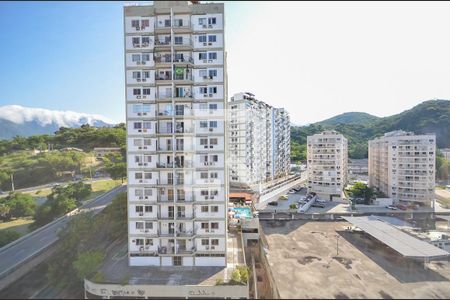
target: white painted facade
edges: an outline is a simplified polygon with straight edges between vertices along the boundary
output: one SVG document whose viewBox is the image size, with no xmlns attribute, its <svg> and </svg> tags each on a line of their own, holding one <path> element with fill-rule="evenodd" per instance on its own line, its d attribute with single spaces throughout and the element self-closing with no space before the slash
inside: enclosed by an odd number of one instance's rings
<svg viewBox="0 0 450 300">
<path fill-rule="evenodd" d="M 343 135 L 333 131 L 324 131 L 324 132 L 307 137 L 307 158 L 308 180 L 308 192 L 315 192 L 319 198 L 326 200 L 338 199 L 342 198 L 343 191 L 347 183 L 348 161 L 348 144 L 347 140 Z"/>
<path fill-rule="evenodd" d="M 230 164 L 230 184 L 258 189 L 258 184 L 265 184 L 273 180 L 288 176 L 290 167 L 290 126 L 289 115 L 283 108 L 275 108 L 263 102 L 256 99 L 253 94 L 247 93 L 238 93 L 233 96 L 228 104 Z"/>
<path fill-rule="evenodd" d="M 407 132 L 399 130 L 387 133 L 383 136 L 369 141 L 369 185 L 378 189 L 396 202 L 421 204 L 429 207 L 434 199 L 435 173 L 436 138 L 434 134 L 420 135 L 415 135 L 411 132 Z"/>
<path fill-rule="evenodd" d="M 227 97 L 226 84 L 226 68 L 224 57 L 224 27 L 223 4 L 192 4 L 187 1 L 155 1 L 153 5 L 125 6 L 124 17 L 125 78 L 126 82 L 127 122 L 128 206 L 129 264 L 135 266 L 226 266 L 226 202 L 228 191 L 226 164 L 225 106 Z"/>
</svg>

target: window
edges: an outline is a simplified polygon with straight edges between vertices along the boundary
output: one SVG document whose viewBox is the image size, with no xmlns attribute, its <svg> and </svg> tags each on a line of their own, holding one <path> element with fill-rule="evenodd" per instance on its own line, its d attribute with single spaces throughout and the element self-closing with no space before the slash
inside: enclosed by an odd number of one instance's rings
<svg viewBox="0 0 450 300">
<path fill-rule="evenodd" d="M 218 162 L 218 155 L 212 155 L 211 160 L 211 161 L 216 162 Z"/>
<path fill-rule="evenodd" d="M 144 28 L 149 27 L 149 20 L 147 19 L 143 19 L 145 20 L 141 20 L 141 26 Z"/>
<path fill-rule="evenodd" d="M 151 206 L 145 206 L 145 212 L 148 213 L 152 213 L 153 211 L 153 207 Z"/>
<path fill-rule="evenodd" d="M 149 113 L 151 109 L 151 105 L 149 104 L 143 104 L 142 107 L 142 112 L 145 113 Z"/>
<path fill-rule="evenodd" d="M 141 129 L 142 127 L 142 123 L 138 122 L 136 122 L 132 125 L 134 125 L 134 129 Z"/>
<path fill-rule="evenodd" d="M 216 104 L 209 104 L 209 109 L 212 110 L 217 110 L 218 109 L 218 105 Z"/>
<path fill-rule="evenodd" d="M 153 246 L 153 239 L 145 239 L 145 245 L 148 246 Z"/>
<path fill-rule="evenodd" d="M 144 195 L 147 196 L 152 196 L 152 189 L 144 189 Z"/>
<path fill-rule="evenodd" d="M 216 60 L 217 58 L 217 53 L 215 52 L 212 52 L 208 53 L 208 56 L 210 60 Z"/>
<path fill-rule="evenodd" d="M 218 145 L 218 139 L 216 138 L 211 138 L 210 141 L 210 145 Z"/>
<path fill-rule="evenodd" d="M 217 206 L 211 206 L 211 212 L 216 213 L 219 211 L 219 207 Z"/>
<path fill-rule="evenodd" d="M 144 178 L 147 179 L 152 179 L 152 173 L 144 173 Z"/>
<path fill-rule="evenodd" d="M 199 71 L 199 77 L 203 77 L 207 76 L 207 70 L 206 69 L 202 69 L 200 70 Z"/>
<path fill-rule="evenodd" d="M 202 239 L 201 242 L 202 246 L 209 246 L 209 239 Z"/>
<path fill-rule="evenodd" d="M 208 143 L 208 139 L 206 138 L 201 138 L 200 141 L 200 145 L 207 145 Z"/>
<path fill-rule="evenodd" d="M 140 44 L 140 40 L 139 37 L 133 37 L 132 40 L 132 44 L 135 45 L 139 45 Z"/>
<path fill-rule="evenodd" d="M 136 229 L 141 229 L 139 230 L 144 229 L 144 223 L 142 222 L 137 222 L 135 223 Z"/>
<path fill-rule="evenodd" d="M 216 35 L 209 35 L 208 38 L 208 42 L 216 42 L 217 40 L 216 39 Z"/>
<path fill-rule="evenodd" d="M 204 196 L 208 196 L 209 193 L 208 190 L 201 190 L 201 195 Z"/>
<path fill-rule="evenodd" d="M 132 72 L 132 78 L 135 79 L 140 79 L 141 77 L 141 73 L 137 71 L 133 71 L 135 72 Z"/>
<path fill-rule="evenodd" d="M 135 208 L 135 212 L 138 213 L 143 212 L 143 206 L 136 206 Z"/>
<path fill-rule="evenodd" d="M 144 142 L 144 146 L 150 146 L 152 144 L 151 139 L 144 139 L 143 142 Z"/>
<path fill-rule="evenodd" d="M 208 122 L 206 121 L 200 121 L 199 124 L 200 124 L 200 128 L 207 128 L 208 126 Z"/>
<path fill-rule="evenodd" d="M 218 122 L 216 121 L 210 121 L 209 124 L 210 127 L 213 128 L 217 128 L 218 124 Z"/>
<path fill-rule="evenodd" d="M 142 44 L 148 44 L 146 45 L 150 44 L 150 37 L 142 37 Z"/>
<path fill-rule="evenodd" d="M 210 178 L 212 178 L 217 179 L 218 177 L 218 173 L 217 172 L 214 172 L 210 173 Z"/>
<path fill-rule="evenodd" d="M 219 223 L 217 222 L 212 222 L 211 225 L 211 229 L 219 229 Z"/>
<path fill-rule="evenodd" d="M 206 25 L 206 18 L 199 18 L 198 20 L 198 24 L 201 25 Z"/>
<path fill-rule="evenodd" d="M 212 18 L 208 18 L 208 24 L 211 25 L 215 25 L 216 23 L 216 17 L 210 17 Z"/>
<path fill-rule="evenodd" d="M 150 71 L 143 71 L 142 74 L 143 78 L 147 79 L 150 78 Z"/>
<path fill-rule="evenodd" d="M 139 197 L 143 196 L 143 190 L 141 189 L 135 189 L 135 196 Z"/>
<path fill-rule="evenodd" d="M 142 108 L 141 105 L 133 105 L 132 108 L 132 112 L 135 113 L 140 113 L 142 109 L 140 108 Z"/>
<path fill-rule="evenodd" d="M 209 212 L 209 207 L 207 206 L 201 206 L 201 211 L 202 213 L 206 213 Z"/>
<path fill-rule="evenodd" d="M 207 53 L 205 52 L 200 52 L 199 55 L 199 60 L 206 60 L 207 58 Z"/>
<path fill-rule="evenodd" d="M 203 179 L 208 179 L 208 173 L 206 172 L 201 172 L 200 174 L 200 178 Z"/>
<path fill-rule="evenodd" d="M 183 37 L 177 36 L 179 37 L 176 37 L 174 38 L 175 42 L 175 44 L 179 45 L 183 44 Z"/>
<path fill-rule="evenodd" d="M 132 54 L 132 60 L 133 62 L 137 62 L 140 61 L 140 57 L 141 58 L 139 54 Z"/>
<path fill-rule="evenodd" d="M 148 53 L 142 53 L 142 61 L 150 61 L 150 54 Z"/>
<path fill-rule="evenodd" d="M 141 246 L 144 245 L 144 240 L 142 239 L 136 239 L 135 242 L 137 246 Z"/>
<path fill-rule="evenodd" d="M 207 94 L 207 87 L 199 87 L 199 93 L 202 94 Z"/>
<path fill-rule="evenodd" d="M 135 173 L 135 179 L 142 179 L 142 173 Z"/>
<path fill-rule="evenodd" d="M 151 129 L 151 122 L 143 122 L 143 128 L 146 129 Z"/>
<path fill-rule="evenodd" d="M 202 110 L 207 110 L 208 108 L 208 107 L 207 103 L 200 103 L 199 105 L 199 109 Z"/>
<path fill-rule="evenodd" d="M 219 244 L 219 240 L 217 239 L 211 239 L 211 245 L 214 246 L 218 246 Z"/>
<path fill-rule="evenodd" d="M 143 91 L 143 95 L 150 95 L 150 88 L 144 88 Z"/>
<path fill-rule="evenodd" d="M 139 20 L 131 20 L 131 26 L 134 27 L 139 27 Z"/>
<path fill-rule="evenodd" d="M 209 223 L 201 223 L 201 229 L 209 229 Z"/>
<path fill-rule="evenodd" d="M 139 89 L 133 89 L 133 94 L 134 96 L 139 95 L 141 95 L 141 90 Z"/>
<path fill-rule="evenodd" d="M 146 221 L 145 224 L 145 229 L 153 229 L 153 222 Z"/>
<path fill-rule="evenodd" d="M 216 77 L 217 75 L 217 70 L 215 69 L 210 69 L 209 72 L 209 76 L 212 77 Z"/>
<path fill-rule="evenodd" d="M 182 257 L 180 256 L 174 256 L 173 259 L 173 265 L 176 266 L 182 266 Z"/>
<path fill-rule="evenodd" d="M 209 87 L 209 93 L 212 94 L 216 94 L 217 92 L 217 87 Z"/>
<path fill-rule="evenodd" d="M 207 41 L 207 36 L 205 35 L 202 35 L 198 36 L 198 39 L 200 43 L 206 43 Z"/>
</svg>

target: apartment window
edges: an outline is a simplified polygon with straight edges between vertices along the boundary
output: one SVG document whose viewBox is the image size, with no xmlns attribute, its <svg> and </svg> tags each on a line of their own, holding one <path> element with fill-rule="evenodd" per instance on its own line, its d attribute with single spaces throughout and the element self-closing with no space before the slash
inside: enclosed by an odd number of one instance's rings
<svg viewBox="0 0 450 300">
<path fill-rule="evenodd" d="M 207 58 L 207 53 L 205 52 L 200 52 L 199 55 L 199 60 L 206 60 Z"/>
<path fill-rule="evenodd" d="M 133 94 L 134 96 L 139 95 L 141 95 L 141 90 L 139 89 L 133 89 Z"/>
<path fill-rule="evenodd" d="M 142 61 L 150 61 L 150 53 L 142 53 Z"/>
<path fill-rule="evenodd" d="M 208 173 L 206 172 L 201 172 L 200 174 L 200 178 L 203 179 L 208 179 Z"/>
<path fill-rule="evenodd" d="M 151 122 L 143 122 L 143 128 L 146 129 L 151 129 Z"/>
<path fill-rule="evenodd" d="M 210 145 L 218 145 L 218 139 L 216 138 L 211 138 L 210 141 Z"/>
<path fill-rule="evenodd" d="M 150 146 L 152 144 L 151 139 L 144 139 L 143 142 L 144 142 L 144 146 Z"/>
<path fill-rule="evenodd" d="M 132 72 L 132 78 L 135 79 L 140 79 L 141 77 L 141 73 L 137 71 L 133 71 L 135 72 Z"/>
<path fill-rule="evenodd" d="M 208 196 L 209 193 L 208 190 L 201 190 L 201 195 L 204 196 Z"/>
<path fill-rule="evenodd" d="M 142 178 L 142 173 L 135 173 L 135 179 L 142 179 L 143 177 Z"/>
<path fill-rule="evenodd" d="M 217 172 L 214 172 L 210 173 L 210 178 L 215 179 L 219 178 L 218 177 L 218 173 Z"/>
<path fill-rule="evenodd" d="M 212 18 L 208 18 L 208 24 L 211 25 L 215 25 L 216 23 L 216 17 L 210 17 Z"/>
<path fill-rule="evenodd" d="M 143 95 L 150 95 L 150 88 L 144 88 L 143 91 Z"/>
<path fill-rule="evenodd" d="M 211 239 L 211 245 L 214 246 L 218 246 L 219 244 L 219 240 L 217 239 Z"/>
<path fill-rule="evenodd" d="M 209 229 L 209 223 L 201 223 L 201 229 Z"/>
<path fill-rule="evenodd" d="M 142 37 L 142 44 L 150 44 L 150 37 Z"/>
<path fill-rule="evenodd" d="M 212 195 L 210 196 L 217 196 L 218 194 L 218 190 L 211 190 L 210 194 Z"/>
<path fill-rule="evenodd" d="M 141 246 L 144 245 L 144 240 L 142 239 L 136 239 L 135 242 L 137 246 Z"/>
<path fill-rule="evenodd" d="M 149 113 L 151 109 L 151 105 L 149 104 L 143 104 L 142 107 L 142 112 L 145 113 Z"/>
<path fill-rule="evenodd" d="M 141 110 L 141 105 L 133 105 L 132 108 L 132 112 L 135 113 L 140 113 L 142 109 Z"/>
<path fill-rule="evenodd" d="M 139 20 L 131 20 L 131 26 L 134 27 L 139 27 Z"/>
<path fill-rule="evenodd" d="M 219 211 L 219 207 L 217 206 L 211 206 L 211 212 L 216 213 Z"/>
<path fill-rule="evenodd" d="M 144 195 L 147 196 L 152 196 L 152 189 L 144 189 Z"/>
<path fill-rule="evenodd" d="M 142 127 L 142 123 L 138 122 L 136 122 L 133 124 L 135 130 L 136 129 L 141 129 Z"/>
<path fill-rule="evenodd" d="M 132 44 L 135 45 L 139 45 L 140 44 L 140 40 L 139 37 L 133 37 L 132 40 Z"/>
<path fill-rule="evenodd" d="M 139 230 L 144 229 L 144 223 L 142 222 L 136 222 L 135 225 L 136 229 L 141 229 Z"/>
<path fill-rule="evenodd" d="M 212 94 L 216 94 L 217 92 L 217 87 L 209 87 L 209 93 Z"/>
<path fill-rule="evenodd" d="M 144 212 L 143 211 L 143 206 L 136 206 L 135 208 L 135 212 L 138 213 Z"/>
<path fill-rule="evenodd" d="M 198 20 L 198 24 L 201 25 L 206 25 L 206 20 L 208 19 L 204 18 L 199 18 Z"/>
<path fill-rule="evenodd" d="M 215 52 L 212 52 L 208 53 L 208 56 L 210 60 L 216 60 L 217 58 L 217 53 Z"/>
<path fill-rule="evenodd" d="M 209 35 L 208 38 L 208 42 L 216 42 L 216 35 Z"/>
<path fill-rule="evenodd" d="M 147 179 L 152 179 L 152 173 L 144 173 L 144 178 Z"/>
<path fill-rule="evenodd" d="M 153 229 L 153 222 L 145 222 L 145 229 Z"/>
<path fill-rule="evenodd" d="M 135 196 L 140 197 L 144 196 L 143 195 L 143 190 L 141 189 L 135 189 Z"/>
<path fill-rule="evenodd" d="M 209 76 L 212 77 L 216 77 L 217 75 L 217 70 L 216 69 L 212 69 L 207 72 L 209 72 Z"/>
<path fill-rule="evenodd" d="M 203 77 L 207 76 L 207 70 L 205 69 L 200 69 L 199 72 L 199 77 Z"/>
<path fill-rule="evenodd" d="M 149 27 L 149 20 L 147 19 L 143 19 L 145 20 L 141 20 L 141 26 L 144 28 Z"/>
<path fill-rule="evenodd" d="M 202 43 L 206 43 L 207 41 L 207 36 L 205 35 L 200 35 L 198 38 L 199 42 Z"/>
<path fill-rule="evenodd" d="M 143 73 L 143 78 L 147 79 L 150 78 L 150 71 L 145 71 L 141 72 Z"/>
<path fill-rule="evenodd" d="M 218 124 L 218 122 L 216 121 L 210 121 L 209 124 L 210 127 L 213 128 L 217 128 Z"/>
<path fill-rule="evenodd" d="M 199 90 L 200 94 L 207 94 L 207 87 L 199 87 Z"/>
<path fill-rule="evenodd" d="M 209 239 L 202 239 L 201 242 L 202 246 L 209 246 Z"/>
<path fill-rule="evenodd" d="M 200 124 L 200 128 L 207 128 L 208 126 L 208 122 L 206 121 L 201 121 L 199 122 Z"/>
<path fill-rule="evenodd" d="M 132 56 L 132 60 L 133 62 L 137 62 L 141 60 L 140 58 L 141 58 L 139 54 L 133 54 Z"/>
<path fill-rule="evenodd" d="M 154 244 L 153 243 L 153 239 L 145 239 L 145 245 L 148 246 L 153 246 Z"/>
<path fill-rule="evenodd" d="M 211 225 L 211 229 L 219 229 L 219 223 L 217 222 L 212 222 Z"/>
<path fill-rule="evenodd" d="M 135 163 L 140 163 L 141 161 L 141 157 L 139 156 L 135 156 Z"/>
<path fill-rule="evenodd" d="M 177 36 L 179 37 L 176 37 L 174 38 L 175 42 L 175 44 L 179 45 L 183 44 L 183 37 Z"/>
<path fill-rule="evenodd" d="M 206 138 L 201 138 L 200 141 L 200 145 L 208 145 L 208 139 Z"/>
<path fill-rule="evenodd" d="M 212 155 L 211 160 L 213 162 L 218 162 L 218 155 Z"/>
<path fill-rule="evenodd" d="M 203 103 L 199 104 L 199 109 L 202 110 L 207 110 L 208 109 L 208 105 L 206 103 Z"/>
<path fill-rule="evenodd" d="M 151 206 L 145 206 L 145 212 L 148 213 L 152 213 L 153 211 L 153 207 Z"/>
</svg>

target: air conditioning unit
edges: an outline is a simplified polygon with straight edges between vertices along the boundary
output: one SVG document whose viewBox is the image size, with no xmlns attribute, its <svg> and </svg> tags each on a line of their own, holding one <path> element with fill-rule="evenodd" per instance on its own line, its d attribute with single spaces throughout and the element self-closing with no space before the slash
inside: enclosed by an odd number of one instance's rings
<svg viewBox="0 0 450 300">
<path fill-rule="evenodd" d="M 141 63 L 141 61 L 137 61 L 136 64 L 140 65 Z"/>
<path fill-rule="evenodd" d="M 203 79 L 208 79 L 208 76 L 203 76 Z"/>
<path fill-rule="evenodd" d="M 139 251 L 144 251 L 144 246 L 140 246 Z"/>
<path fill-rule="evenodd" d="M 139 199 L 142 200 L 143 198 L 144 197 L 140 196 Z"/>
<path fill-rule="evenodd" d="M 209 246 L 205 246 L 205 249 L 208 250 L 209 250 Z"/>
<path fill-rule="evenodd" d="M 208 198 L 208 196 L 204 196 L 205 198 L 206 201 Z"/>
<path fill-rule="evenodd" d="M 144 129 L 141 131 L 146 132 L 147 132 L 147 129 Z"/>
<path fill-rule="evenodd" d="M 147 149 L 147 146 L 144 146 L 143 149 Z"/>
<path fill-rule="evenodd" d="M 133 44 L 133 47 L 138 48 L 140 48 L 140 44 Z"/>
<path fill-rule="evenodd" d="M 207 28 L 207 25 L 205 24 L 201 27 L 203 28 Z"/>
<path fill-rule="evenodd" d="M 212 42 L 208 42 L 208 45 L 212 45 Z"/>
<path fill-rule="evenodd" d="M 147 233 L 150 231 L 147 229 L 144 231 Z M 147 246 L 146 248 L 148 248 Z"/>
<path fill-rule="evenodd" d="M 146 78 L 143 78 L 142 81 L 145 82 L 146 80 Z"/>
<path fill-rule="evenodd" d="M 136 98 L 139 99 L 142 97 L 139 95 L 137 95 Z"/>
<path fill-rule="evenodd" d="M 214 181 L 214 179 L 210 179 L 210 183 L 213 183 Z"/>
<path fill-rule="evenodd" d="M 207 149 L 208 147 L 208 145 L 205 145 L 204 148 Z"/>
<path fill-rule="evenodd" d="M 209 94 L 209 97 L 213 97 L 213 94 Z"/>
<path fill-rule="evenodd" d="M 145 199 L 148 199 L 148 196 L 145 196 Z"/>
<path fill-rule="evenodd" d="M 204 229 L 206 230 L 204 231 L 209 233 L 209 229 Z"/>
<path fill-rule="evenodd" d="M 146 61 L 142 61 L 141 64 L 145 65 L 146 63 Z"/>
<path fill-rule="evenodd" d="M 214 199 L 214 196 L 211 196 L 210 199 Z"/>
<path fill-rule="evenodd" d="M 208 26 L 208 28 L 212 28 L 213 27 L 210 23 Z"/>
<path fill-rule="evenodd" d="M 212 145 L 210 145 L 210 149 L 214 148 L 214 146 Z"/>
<path fill-rule="evenodd" d="M 137 31 L 140 31 L 140 27 L 135 27 L 136 32 Z"/>
<path fill-rule="evenodd" d="M 208 94 L 203 94 L 204 97 L 208 97 Z"/>
<path fill-rule="evenodd" d="M 138 149 L 142 149 L 141 145 L 140 147 L 139 145 Z"/>
<path fill-rule="evenodd" d="M 144 43 L 143 42 L 142 47 L 146 47 L 149 46 L 149 43 Z"/>
<path fill-rule="evenodd" d="M 142 130 L 140 129 L 138 129 L 138 132 L 142 132 Z"/>
<path fill-rule="evenodd" d="M 209 128 L 209 131 L 212 132 L 213 130 L 213 128 Z"/>
<path fill-rule="evenodd" d="M 139 183 L 142 183 L 144 181 L 141 179 L 140 178 Z"/>
<path fill-rule="evenodd" d="M 140 214 L 139 212 L 139 216 L 141 216 L 145 215 L 141 212 Z"/>
<path fill-rule="evenodd" d="M 142 98 L 145 99 L 146 97 L 146 95 L 143 95 Z"/>
<path fill-rule="evenodd" d="M 138 163 L 138 166 L 142 166 L 142 163 Z"/>
<path fill-rule="evenodd" d="M 147 115 L 146 111 L 145 113 L 141 113 L 144 115 Z"/>
<path fill-rule="evenodd" d="M 211 246 L 211 250 L 214 250 L 215 248 L 215 246 Z"/>
<path fill-rule="evenodd" d="M 203 60 L 203 63 L 207 63 L 209 61 L 207 60 Z"/>
<path fill-rule="evenodd" d="M 212 60 L 208 60 L 208 63 L 212 63 L 214 61 Z"/>
<path fill-rule="evenodd" d="M 137 82 L 141 82 L 141 79 L 139 78 L 136 79 Z"/>
</svg>

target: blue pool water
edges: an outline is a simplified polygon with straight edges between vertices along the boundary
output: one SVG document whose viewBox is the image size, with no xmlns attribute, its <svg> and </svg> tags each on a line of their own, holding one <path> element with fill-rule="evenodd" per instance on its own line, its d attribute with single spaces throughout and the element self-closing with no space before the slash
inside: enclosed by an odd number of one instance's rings
<svg viewBox="0 0 450 300">
<path fill-rule="evenodd" d="M 242 218 L 243 217 L 248 218 L 252 218 L 251 209 L 249 208 L 233 208 L 231 209 L 236 212 L 235 217 L 239 216 L 238 215 Z"/>
</svg>

